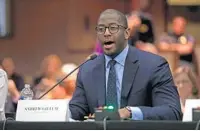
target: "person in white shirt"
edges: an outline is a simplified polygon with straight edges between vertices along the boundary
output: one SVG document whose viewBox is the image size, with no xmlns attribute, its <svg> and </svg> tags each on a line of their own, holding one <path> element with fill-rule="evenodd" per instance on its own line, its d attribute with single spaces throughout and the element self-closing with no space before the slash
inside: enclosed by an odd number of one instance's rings
<svg viewBox="0 0 200 131">
<path fill-rule="evenodd" d="M 0 69 L 0 120 L 5 120 L 6 119 L 5 116 L 5 104 L 7 96 L 8 90 L 8 80 L 6 72 L 4 70 Z"/>
</svg>

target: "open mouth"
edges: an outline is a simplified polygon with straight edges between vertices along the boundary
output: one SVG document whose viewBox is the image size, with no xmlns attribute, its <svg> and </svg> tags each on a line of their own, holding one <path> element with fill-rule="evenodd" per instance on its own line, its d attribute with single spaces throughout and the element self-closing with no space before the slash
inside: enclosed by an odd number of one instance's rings
<svg viewBox="0 0 200 131">
<path fill-rule="evenodd" d="M 110 45 L 115 43 L 112 41 L 108 41 L 103 43 L 105 44 L 103 45 Z"/>
<path fill-rule="evenodd" d="M 115 44 L 114 41 L 106 41 L 108 42 L 104 42 L 104 48 L 107 49 L 111 49 L 114 45 Z"/>
</svg>

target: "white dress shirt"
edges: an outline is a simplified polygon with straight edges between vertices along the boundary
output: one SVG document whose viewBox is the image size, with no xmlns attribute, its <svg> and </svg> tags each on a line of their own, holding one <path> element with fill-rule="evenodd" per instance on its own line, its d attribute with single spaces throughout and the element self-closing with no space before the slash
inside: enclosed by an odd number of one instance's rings
<svg viewBox="0 0 200 131">
<path fill-rule="evenodd" d="M 6 119 L 5 116 L 5 104 L 7 96 L 8 90 L 8 78 L 6 72 L 4 70 L 0 69 L 0 120 L 4 120 Z"/>
</svg>

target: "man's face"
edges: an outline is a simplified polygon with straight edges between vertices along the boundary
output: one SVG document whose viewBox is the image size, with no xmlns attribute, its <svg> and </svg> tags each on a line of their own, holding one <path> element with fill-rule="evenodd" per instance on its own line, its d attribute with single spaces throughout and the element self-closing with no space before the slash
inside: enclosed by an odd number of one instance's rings
<svg viewBox="0 0 200 131">
<path fill-rule="evenodd" d="M 115 57 L 126 47 L 127 43 L 128 42 L 126 42 L 129 36 L 129 29 L 126 29 L 125 24 L 124 26 L 122 21 L 121 23 L 122 20 L 121 20 L 119 15 L 110 13 L 111 14 L 105 13 L 100 16 L 97 27 L 98 28 L 97 30 L 99 30 L 103 33 L 100 33 L 97 31 L 97 36 L 99 40 L 102 45 L 103 50 L 105 54 L 114 58 Z M 104 29 L 106 28 L 104 27 L 110 27 L 108 28 Z M 101 31 L 105 29 L 105 33 L 104 31 Z"/>
<path fill-rule="evenodd" d="M 175 78 L 174 80 L 176 85 L 178 89 L 179 94 L 181 98 L 184 97 L 182 98 L 186 98 L 192 94 L 192 90 L 193 86 L 192 82 L 188 76 L 188 74 L 184 72 L 179 74 L 175 77 Z"/>
<path fill-rule="evenodd" d="M 174 20 L 173 23 L 173 30 L 175 34 L 180 35 L 184 34 L 185 33 L 185 29 L 186 23 L 184 20 L 180 19 L 178 19 L 178 18 Z"/>
</svg>

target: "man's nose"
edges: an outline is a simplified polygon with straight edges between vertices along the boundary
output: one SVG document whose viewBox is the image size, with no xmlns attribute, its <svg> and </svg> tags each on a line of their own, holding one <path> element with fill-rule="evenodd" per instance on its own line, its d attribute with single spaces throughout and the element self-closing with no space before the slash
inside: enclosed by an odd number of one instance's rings
<svg viewBox="0 0 200 131">
<path fill-rule="evenodd" d="M 108 28 L 106 28 L 105 31 L 104 36 L 107 37 L 105 36 L 110 36 L 111 34 Z"/>
</svg>

